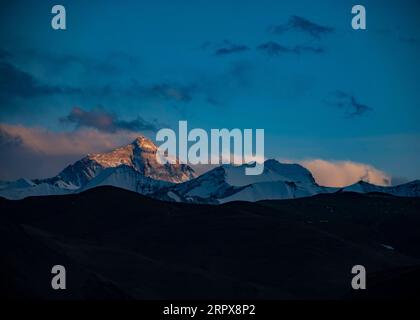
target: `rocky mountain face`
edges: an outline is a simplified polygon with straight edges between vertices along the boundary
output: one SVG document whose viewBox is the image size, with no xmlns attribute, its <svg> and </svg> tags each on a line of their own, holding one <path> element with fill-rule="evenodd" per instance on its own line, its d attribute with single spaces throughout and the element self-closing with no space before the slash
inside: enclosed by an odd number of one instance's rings
<svg viewBox="0 0 420 320">
<path fill-rule="evenodd" d="M 272 159 L 264 162 L 264 170 L 262 174 L 257 176 L 249 176 L 245 175 L 245 168 L 250 165 L 243 165 L 239 166 L 229 165 L 224 165 L 208 172 L 195 179 L 158 191 L 154 196 L 160 199 L 172 201 L 183 202 L 222 203 L 233 201 L 255 201 L 271 199 L 285 199 L 305 197 L 320 193 L 326 193 L 336 191 L 338 189 L 322 187 L 318 185 L 309 170 L 297 164 L 284 164 Z"/>
<path fill-rule="evenodd" d="M 148 138 L 141 136 L 129 144 L 105 153 L 90 154 L 68 166 L 56 176 L 51 178 L 34 180 L 20 179 L 14 182 L 2 182 L 0 190 L 0 196 L 12 199 L 20 199 L 28 196 L 65 194 L 84 190 L 103 185 L 112 185 L 144 194 L 148 194 L 170 185 L 187 181 L 197 176 L 190 166 L 183 164 L 161 164 L 156 160 L 157 146 Z"/>
<path fill-rule="evenodd" d="M 22 179 L 12 182 L 1 181 L 0 186 L 0 196 L 10 199 L 20 199 L 30 196 L 76 193 L 100 186 L 114 186 L 153 197 L 160 200 L 176 202 L 208 203 L 217 204 L 234 201 L 248 201 L 253 202 L 263 200 L 286 199 L 301 198 L 323 193 L 348 192 L 370 193 L 377 192 L 406 197 L 420 197 L 420 181 L 415 181 L 397 186 L 386 187 L 378 186 L 361 181 L 355 184 L 342 188 L 333 188 L 320 186 L 316 182 L 310 171 L 298 164 L 285 164 L 272 159 L 265 161 L 263 174 L 250 176 L 245 175 L 245 168 L 251 165 L 245 164 L 240 166 L 230 165 L 223 165 L 207 172 L 197 177 L 195 171 L 190 166 L 183 164 L 160 164 L 157 160 L 157 146 L 148 138 L 141 136 L 129 144 L 105 153 L 90 154 L 75 163 L 68 166 L 53 178 L 33 180 Z"/>
<path fill-rule="evenodd" d="M 148 138 L 141 136 L 128 145 L 123 147 L 118 148 L 106 153 L 91 154 L 71 165 L 58 174 L 57 178 L 69 184 L 82 187 L 86 184 L 106 168 L 115 168 L 122 165 L 129 167 L 144 176 L 155 180 L 159 180 L 174 183 L 180 183 L 191 179 L 195 177 L 195 173 L 193 169 L 187 165 L 181 164 L 161 164 L 156 160 L 157 146 Z"/>
<path fill-rule="evenodd" d="M 370 193 L 374 192 L 379 193 L 385 193 L 405 197 L 420 197 L 420 180 L 417 180 L 396 186 L 389 186 L 387 187 L 374 185 L 364 181 L 360 181 L 352 185 L 346 187 L 341 190 L 346 191 L 364 193 Z"/>
</svg>

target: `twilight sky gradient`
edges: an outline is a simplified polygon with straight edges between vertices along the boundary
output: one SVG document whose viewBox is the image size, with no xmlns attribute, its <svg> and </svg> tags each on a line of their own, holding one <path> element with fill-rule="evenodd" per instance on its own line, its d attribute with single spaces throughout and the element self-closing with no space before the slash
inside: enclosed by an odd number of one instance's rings
<svg viewBox="0 0 420 320">
<path fill-rule="evenodd" d="M 324 178 L 343 181 L 337 167 L 362 177 L 368 167 L 396 183 L 420 178 L 420 72 L 420 1 L 361 1 L 367 11 L 367 31 L 356 31 L 351 28 L 351 8 L 354 2 L 345 0 L 243 1 L 64 1 L 55 1 L 7 1 L 1 4 L 0 22 L 0 179 L 47 177 L 54 175 L 66 165 L 87 153 L 97 152 L 128 143 L 140 132 L 154 138 L 156 130 L 162 127 L 176 127 L 179 120 L 188 120 L 189 128 L 265 128 L 266 157 L 298 161 L 323 172 Z M 67 9 L 67 31 L 56 31 L 51 28 L 51 6 L 60 3 Z"/>
</svg>

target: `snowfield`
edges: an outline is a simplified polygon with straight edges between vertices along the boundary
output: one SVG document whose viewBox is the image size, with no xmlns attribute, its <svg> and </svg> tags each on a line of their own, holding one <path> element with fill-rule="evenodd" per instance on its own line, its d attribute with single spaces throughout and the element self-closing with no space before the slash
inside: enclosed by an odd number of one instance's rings
<svg viewBox="0 0 420 320">
<path fill-rule="evenodd" d="M 22 178 L 13 182 L 1 181 L 0 186 L 0 196 L 9 199 L 21 199 L 31 196 L 60 195 L 79 192 L 101 186 L 113 186 L 143 194 L 162 200 L 177 202 L 210 203 L 217 204 L 235 201 L 251 201 L 301 198 L 323 193 L 344 192 L 353 192 L 364 193 L 377 192 L 406 197 L 420 197 L 420 181 L 415 181 L 396 186 L 385 187 L 375 185 L 362 181 L 343 188 L 324 187 L 317 184 L 310 171 L 299 164 L 285 164 L 272 159 L 265 161 L 263 174 L 259 175 L 245 175 L 245 168 L 251 166 L 247 164 L 239 166 L 233 165 L 223 165 L 213 169 L 197 177 L 195 171 L 190 166 L 183 164 L 161 164 L 156 161 L 157 146 L 150 140 L 144 137 L 139 137 L 130 144 L 116 149 L 106 153 L 89 155 L 67 167 L 53 178 L 32 180 Z"/>
</svg>

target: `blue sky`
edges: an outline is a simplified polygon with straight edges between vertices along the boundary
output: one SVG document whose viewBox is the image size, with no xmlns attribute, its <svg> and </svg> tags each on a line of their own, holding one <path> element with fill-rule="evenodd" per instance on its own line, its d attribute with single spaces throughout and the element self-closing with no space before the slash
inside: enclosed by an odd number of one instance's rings
<svg viewBox="0 0 420 320">
<path fill-rule="evenodd" d="M 142 132 L 153 138 L 155 129 L 168 126 L 176 127 L 178 120 L 188 120 L 189 127 L 216 128 L 264 128 L 266 137 L 266 157 L 295 160 L 317 159 L 354 161 L 372 165 L 398 180 L 420 179 L 419 159 L 420 79 L 420 5 L 419 1 L 362 1 L 367 11 L 367 30 L 352 30 L 351 25 L 353 1 L 179 1 L 166 1 L 59 1 L 67 10 L 67 31 L 56 31 L 51 28 L 51 8 L 57 1 L 15 1 L 2 5 L 0 36 L 0 80 L 1 166 L 0 179 L 30 175 L 53 174 L 55 170 L 80 156 L 76 151 L 68 157 L 37 150 L 38 154 L 16 150 L 22 143 L 18 128 L 41 128 L 47 132 L 71 134 L 87 128 L 103 131 L 110 135 L 121 135 L 123 131 Z M 16 157 L 55 162 L 41 170 L 31 172 L 14 163 Z M 97 118 L 102 115 L 112 122 L 112 128 L 98 127 Z"/>
</svg>

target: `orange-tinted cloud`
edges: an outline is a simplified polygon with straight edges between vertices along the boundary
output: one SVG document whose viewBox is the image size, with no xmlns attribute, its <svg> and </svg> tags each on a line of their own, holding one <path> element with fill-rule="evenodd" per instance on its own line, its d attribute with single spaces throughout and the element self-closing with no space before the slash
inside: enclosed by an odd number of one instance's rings
<svg viewBox="0 0 420 320">
<path fill-rule="evenodd" d="M 390 185 L 391 181 L 391 177 L 383 171 L 377 169 L 370 165 L 366 164 L 349 161 L 328 161 L 320 159 L 314 159 L 312 160 L 301 161 L 300 164 L 310 170 L 318 184 L 325 186 L 337 187 L 341 187 L 353 184 L 361 180 L 378 185 Z"/>
<path fill-rule="evenodd" d="M 115 134 L 107 132 L 103 132 L 95 129 L 84 129 L 68 132 L 55 132 L 39 127 L 27 127 L 19 125 L 14 125 L 0 124 L 0 131 L 3 145 L 7 143 L 6 138 L 21 147 L 34 152 L 49 155 L 84 155 L 90 153 L 103 151 L 127 144 L 137 137 L 140 133 L 126 131 L 122 131 Z"/>
<path fill-rule="evenodd" d="M 93 128 L 103 132 L 114 133 L 118 131 L 130 131 L 134 132 L 143 131 L 155 131 L 158 129 L 156 123 L 149 122 L 138 116 L 136 119 L 128 121 L 119 119 L 116 114 L 108 112 L 102 108 L 98 108 L 91 110 L 85 110 L 79 107 L 74 107 L 68 115 L 60 119 L 60 122 L 74 124 L 78 128 Z"/>
<path fill-rule="evenodd" d="M 55 175 L 68 165 L 90 153 L 95 153 L 107 151 L 120 146 L 126 145 L 135 139 L 141 133 L 125 131 L 119 131 L 115 133 L 105 132 L 92 128 L 81 128 L 75 131 L 63 132 L 55 132 L 39 127 L 27 127 L 19 125 L 12 125 L 0 124 L 0 172 L 0 180 L 14 180 L 22 177 L 29 178 L 43 178 Z"/>
</svg>

